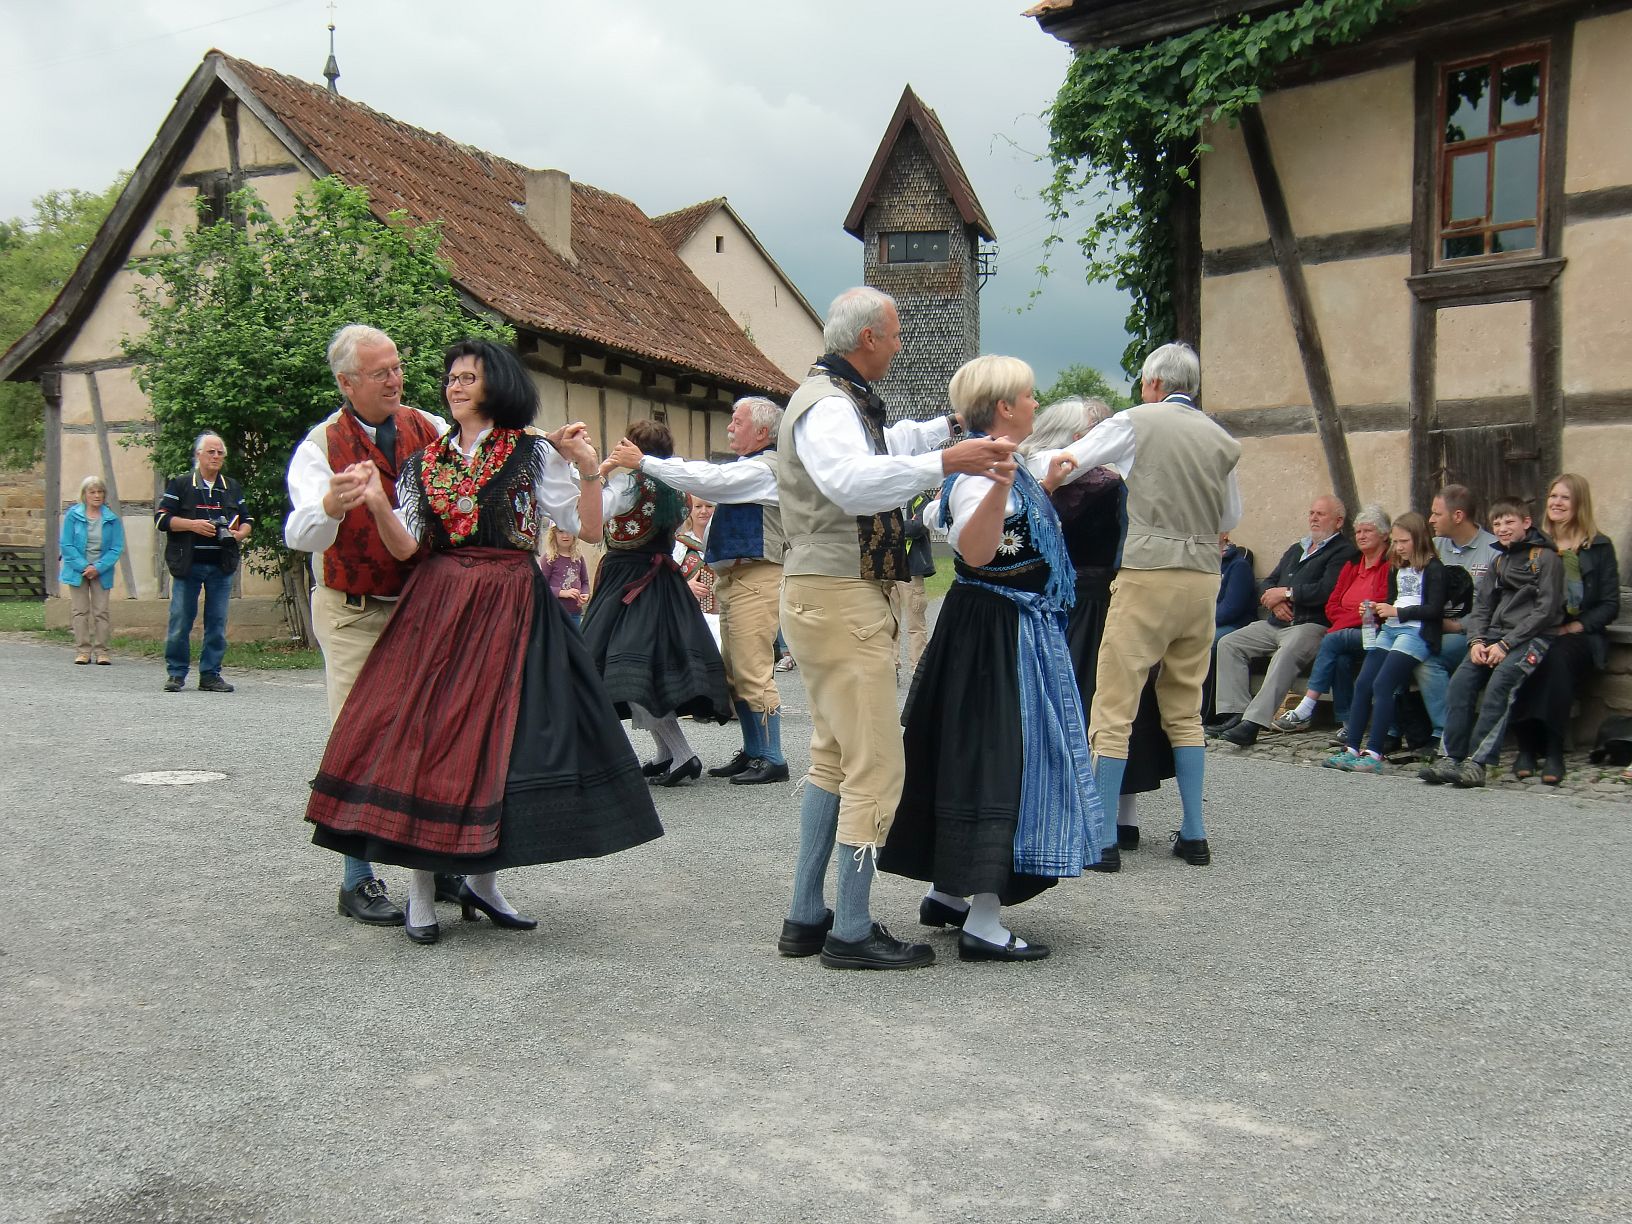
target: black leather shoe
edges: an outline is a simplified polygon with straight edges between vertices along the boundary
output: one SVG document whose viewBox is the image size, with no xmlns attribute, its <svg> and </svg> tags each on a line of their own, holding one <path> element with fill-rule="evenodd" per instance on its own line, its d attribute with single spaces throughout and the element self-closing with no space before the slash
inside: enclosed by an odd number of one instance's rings
<svg viewBox="0 0 1632 1224">
<path fill-rule="evenodd" d="M 1121 867 L 1120 846 L 1111 846 L 1100 850 L 1100 858 L 1098 862 L 1090 865 L 1088 870 L 1100 873 L 1111 874 L 1119 872 Z"/>
<path fill-rule="evenodd" d="M 820 952 L 822 965 L 837 969 L 895 970 L 925 967 L 935 962 L 935 952 L 929 945 L 909 943 L 893 938 L 882 924 L 874 922 L 867 938 L 859 941 L 838 940 L 829 932 Z"/>
<path fill-rule="evenodd" d="M 478 921 L 476 910 L 486 914 L 496 926 L 507 929 L 530 930 L 538 926 L 537 920 L 503 912 L 499 910 L 469 888 L 468 884 L 462 880 L 456 897 L 461 907 L 461 916 L 464 921 Z"/>
<path fill-rule="evenodd" d="M 781 955 L 792 958 L 808 957 L 820 953 L 834 919 L 833 910 L 825 910 L 823 921 L 815 924 L 802 924 L 785 918 L 777 946 Z"/>
<path fill-rule="evenodd" d="M 729 762 L 721 766 L 711 768 L 707 771 L 710 777 L 725 778 L 733 778 L 749 769 L 753 759 L 749 757 L 746 751 L 739 749 Z"/>
<path fill-rule="evenodd" d="M 1241 720 L 1235 725 L 1224 731 L 1217 737 L 1222 741 L 1241 748 L 1249 747 L 1255 744 L 1260 730 L 1258 724 L 1245 720 Z"/>
<path fill-rule="evenodd" d="M 672 764 L 672 758 L 660 760 L 652 760 L 642 764 L 642 775 L 649 778 L 658 776 L 668 772 Z"/>
<path fill-rule="evenodd" d="M 1136 849 L 1140 843 L 1140 830 L 1138 826 L 1117 824 L 1116 828 L 1118 848 L 1124 850 Z"/>
<path fill-rule="evenodd" d="M 1200 866 L 1210 865 L 1210 849 L 1207 839 L 1186 839 L 1176 830 L 1171 834 L 1173 855 L 1182 858 L 1191 865 Z"/>
<path fill-rule="evenodd" d="M 434 900 L 438 902 L 458 902 L 460 898 L 460 892 L 464 885 L 464 876 L 456 874 L 437 873 L 434 878 L 435 882 Z"/>
<path fill-rule="evenodd" d="M 920 901 L 919 918 L 920 924 L 928 927 L 943 929 L 947 927 L 961 929 L 967 917 L 968 909 L 960 910 L 927 896 Z"/>
<path fill-rule="evenodd" d="M 402 910 L 389 900 L 384 883 L 375 877 L 371 877 L 350 890 L 343 887 L 339 890 L 338 914 L 372 925 L 401 925 L 405 923 L 405 916 Z"/>
<path fill-rule="evenodd" d="M 1204 733 L 1207 737 L 1215 738 L 1239 724 L 1242 719 L 1242 714 L 1223 715 L 1217 721 L 1204 727 Z"/>
<path fill-rule="evenodd" d="M 1017 939 L 1012 933 L 1006 944 L 1002 945 L 977 938 L 966 931 L 960 934 L 958 949 L 959 959 L 963 961 L 1025 961 L 1045 959 L 1052 951 L 1047 944 L 1030 944 L 1017 948 Z"/>
<path fill-rule="evenodd" d="M 748 768 L 730 779 L 730 783 L 736 785 L 754 785 L 789 781 L 790 776 L 789 767 L 784 763 L 773 763 L 761 758 L 753 758 Z"/>
<path fill-rule="evenodd" d="M 404 921 L 405 932 L 410 940 L 416 943 L 425 945 L 434 944 L 439 941 L 440 929 L 439 924 L 434 922 L 425 926 L 415 926 Z"/>
<path fill-rule="evenodd" d="M 226 681 L 218 674 L 201 675 L 197 686 L 199 691 L 219 693 L 231 693 L 235 691 L 234 686 Z"/>
<path fill-rule="evenodd" d="M 669 770 L 651 779 L 651 785 L 671 788 L 688 781 L 700 778 L 702 774 L 701 758 L 694 756 L 684 763 Z"/>
</svg>

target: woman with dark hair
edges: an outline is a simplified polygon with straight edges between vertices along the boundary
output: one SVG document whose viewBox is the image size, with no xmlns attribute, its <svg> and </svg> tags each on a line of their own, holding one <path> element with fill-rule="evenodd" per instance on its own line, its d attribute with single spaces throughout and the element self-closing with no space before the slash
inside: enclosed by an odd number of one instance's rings
<svg viewBox="0 0 1632 1224">
<path fill-rule="evenodd" d="M 644 473 L 621 470 L 610 481 L 613 497 L 604 535 L 606 550 L 582 624 L 583 638 L 621 717 L 629 717 L 636 728 L 650 731 L 657 743 L 657 756 L 642 769 L 655 786 L 672 787 L 701 777 L 702 763 L 689 744 L 677 720 L 684 715 L 725 724 L 733 715 L 720 653 L 696 599 L 674 558 L 676 532 L 686 518 L 682 494 Z M 649 419 L 632 422 L 625 436 L 644 454 L 668 458 L 674 451 L 669 426 Z"/>
<path fill-rule="evenodd" d="M 1546 756 L 1540 771 L 1543 784 L 1559 786 L 1565 776 L 1564 739 L 1577 693 L 1594 672 L 1603 670 L 1607 661 L 1606 629 L 1620 613 L 1620 580 L 1614 544 L 1597 529 L 1589 484 L 1583 476 L 1562 472 L 1551 482 L 1546 500 L 1543 529 L 1553 542 L 1565 569 L 1565 616 L 1540 664 L 1519 689 L 1511 721 L 1519 747 L 1513 768 L 1514 776 L 1527 779 L 1538 770 L 1538 756 Z"/>
<path fill-rule="evenodd" d="M 594 449 L 581 422 L 547 436 L 526 429 L 537 411 L 537 392 L 511 351 L 484 341 L 464 341 L 448 351 L 444 382 L 454 428 L 403 466 L 395 512 L 374 472 L 365 499 L 387 551 L 401 560 L 425 550 L 331 733 L 307 811 L 316 844 L 364 859 L 412 869 L 406 932 L 417 943 L 437 942 L 434 873 L 464 873 L 459 898 L 466 921 L 484 913 L 503 929 L 532 929 L 537 921 L 519 916 L 497 887 L 499 869 L 612 854 L 662 835 L 636 760 L 591 660 L 536 563 L 550 519 L 569 531 L 600 531 L 604 505 Z"/>
</svg>

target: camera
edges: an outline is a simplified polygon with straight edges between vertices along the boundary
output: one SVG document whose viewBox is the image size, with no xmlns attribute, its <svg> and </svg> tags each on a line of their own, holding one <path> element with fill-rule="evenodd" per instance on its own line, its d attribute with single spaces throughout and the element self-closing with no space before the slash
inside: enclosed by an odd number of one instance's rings
<svg viewBox="0 0 1632 1224">
<path fill-rule="evenodd" d="M 218 539 L 222 537 L 230 534 L 232 523 L 227 518 L 217 515 L 210 520 L 216 528 L 216 535 Z"/>
</svg>

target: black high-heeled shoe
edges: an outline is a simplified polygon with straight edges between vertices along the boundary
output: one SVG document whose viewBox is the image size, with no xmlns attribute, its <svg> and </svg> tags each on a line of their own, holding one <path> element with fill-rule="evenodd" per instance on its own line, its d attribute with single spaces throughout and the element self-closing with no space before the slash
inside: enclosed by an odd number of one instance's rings
<svg viewBox="0 0 1632 1224">
<path fill-rule="evenodd" d="M 424 926 L 415 926 L 410 923 L 405 909 L 404 918 L 404 930 L 410 940 L 418 944 L 429 945 L 438 942 L 440 932 L 439 923 L 433 922 Z"/>
<path fill-rule="evenodd" d="M 702 766 L 699 756 L 694 756 L 685 762 L 650 780 L 652 785 L 669 788 L 674 787 L 684 782 L 701 778 Z"/>
<path fill-rule="evenodd" d="M 659 776 L 669 771 L 672 765 L 672 758 L 648 761 L 642 764 L 642 776 L 649 778 Z"/>
<path fill-rule="evenodd" d="M 469 888 L 468 883 L 462 883 L 458 898 L 461 908 L 461 916 L 464 921 L 477 921 L 478 917 L 475 911 L 485 913 L 497 927 L 530 931 L 538 926 L 537 920 L 499 910 Z"/>
</svg>

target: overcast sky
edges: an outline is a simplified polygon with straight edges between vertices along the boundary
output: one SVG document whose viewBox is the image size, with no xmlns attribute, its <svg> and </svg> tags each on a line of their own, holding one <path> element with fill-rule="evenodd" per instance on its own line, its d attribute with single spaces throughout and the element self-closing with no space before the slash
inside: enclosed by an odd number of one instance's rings
<svg viewBox="0 0 1632 1224">
<path fill-rule="evenodd" d="M 1028 309 L 1049 224 L 1038 193 L 1049 177 L 1042 112 L 1064 76 L 1069 51 L 1021 15 L 1025 0 L 524 0 L 337 0 L 336 19 L 341 92 L 403 121 L 627 196 L 650 215 L 725 194 L 817 309 L 861 276 L 861 245 L 841 225 L 906 83 L 939 115 L 998 234 L 998 274 L 982 292 L 983 349 L 1027 358 L 1046 388 L 1062 365 L 1084 362 L 1117 376 L 1126 302 L 1109 286 L 1087 286 L 1074 242 L 1055 248 L 1054 271 Z M 99 189 L 138 161 L 191 72 L 210 47 L 319 83 L 327 51 L 324 0 L 0 0 L 0 41 L 7 69 L 0 77 L 0 217 L 25 215 L 33 198 L 52 188 Z"/>
</svg>

